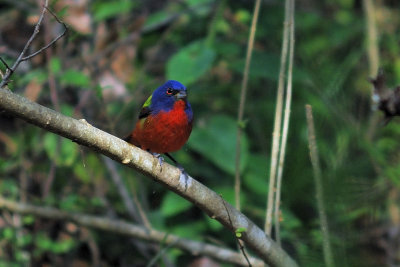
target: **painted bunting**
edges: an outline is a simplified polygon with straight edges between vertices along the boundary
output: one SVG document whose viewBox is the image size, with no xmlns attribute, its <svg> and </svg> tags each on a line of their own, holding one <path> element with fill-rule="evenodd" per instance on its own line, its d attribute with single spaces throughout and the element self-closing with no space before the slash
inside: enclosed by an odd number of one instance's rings
<svg viewBox="0 0 400 267">
<path fill-rule="evenodd" d="M 156 89 L 144 104 L 139 114 L 138 120 L 133 131 L 125 140 L 126 141 L 145 150 L 150 152 L 158 158 L 161 166 L 163 160 L 160 154 L 166 154 L 184 173 L 183 169 L 169 153 L 179 150 L 185 144 L 189 137 L 192 129 L 193 113 L 190 104 L 187 99 L 187 89 L 179 81 L 170 80 Z"/>
</svg>

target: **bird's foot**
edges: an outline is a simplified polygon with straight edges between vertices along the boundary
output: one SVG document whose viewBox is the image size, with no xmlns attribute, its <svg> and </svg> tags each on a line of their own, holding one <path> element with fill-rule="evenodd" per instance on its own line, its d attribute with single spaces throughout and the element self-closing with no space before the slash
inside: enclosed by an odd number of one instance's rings
<svg viewBox="0 0 400 267">
<path fill-rule="evenodd" d="M 164 160 L 164 158 L 160 155 L 162 154 L 156 153 L 151 153 L 152 155 L 158 159 L 160 167 L 160 172 L 162 171 L 162 167 Z"/>
<path fill-rule="evenodd" d="M 186 172 L 182 166 L 178 166 L 179 169 L 181 173 L 180 172 L 179 182 L 180 186 L 184 187 L 186 192 L 188 186 L 189 188 L 192 184 L 192 180 Z"/>
</svg>

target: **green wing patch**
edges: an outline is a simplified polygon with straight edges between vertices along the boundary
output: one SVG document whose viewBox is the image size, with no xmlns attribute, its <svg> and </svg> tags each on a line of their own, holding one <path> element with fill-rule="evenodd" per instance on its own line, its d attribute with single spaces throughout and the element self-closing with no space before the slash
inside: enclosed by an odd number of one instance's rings
<svg viewBox="0 0 400 267">
<path fill-rule="evenodd" d="M 145 102 L 142 107 L 142 108 L 149 107 L 151 105 L 152 95 L 150 95 L 150 96 Z"/>
<path fill-rule="evenodd" d="M 150 95 L 150 96 L 143 105 L 141 110 L 139 114 L 139 119 L 141 119 L 147 117 L 149 114 L 150 116 L 151 111 L 150 106 L 151 105 L 152 95 Z"/>
</svg>

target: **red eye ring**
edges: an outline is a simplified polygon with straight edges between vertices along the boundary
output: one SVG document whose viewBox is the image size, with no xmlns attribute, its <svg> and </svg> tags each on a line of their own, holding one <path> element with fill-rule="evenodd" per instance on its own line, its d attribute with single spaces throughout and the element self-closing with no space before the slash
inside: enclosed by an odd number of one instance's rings
<svg viewBox="0 0 400 267">
<path fill-rule="evenodd" d="M 170 88 L 168 88 L 166 92 L 168 95 L 172 95 L 173 94 L 173 90 Z"/>
</svg>

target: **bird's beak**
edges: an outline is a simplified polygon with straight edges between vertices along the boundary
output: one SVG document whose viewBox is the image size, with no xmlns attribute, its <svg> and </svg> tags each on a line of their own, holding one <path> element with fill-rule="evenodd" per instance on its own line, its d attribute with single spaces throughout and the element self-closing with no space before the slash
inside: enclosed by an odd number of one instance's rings
<svg viewBox="0 0 400 267">
<path fill-rule="evenodd" d="M 179 91 L 175 96 L 178 101 L 180 99 L 184 99 L 188 96 L 187 95 L 186 91 Z"/>
</svg>

